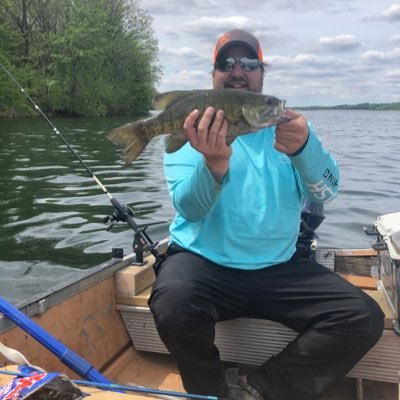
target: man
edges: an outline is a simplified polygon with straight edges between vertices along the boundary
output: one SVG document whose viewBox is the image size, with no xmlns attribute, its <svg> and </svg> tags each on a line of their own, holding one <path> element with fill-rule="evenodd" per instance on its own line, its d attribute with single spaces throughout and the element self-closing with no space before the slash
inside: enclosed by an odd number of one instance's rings
<svg viewBox="0 0 400 400">
<path fill-rule="evenodd" d="M 230 129 L 222 111 L 210 107 L 201 115 L 193 109 L 183 125 L 190 142 L 178 151 L 165 156 L 165 171 L 171 197 L 177 213 L 171 228 L 171 243 L 165 258 L 155 267 L 157 276 L 149 302 L 160 337 L 176 360 L 185 388 L 188 392 L 237 399 L 294 400 L 317 399 L 338 379 L 346 374 L 378 340 L 383 331 L 383 315 L 378 305 L 360 290 L 316 262 L 295 253 L 302 207 L 304 198 L 324 203 L 332 200 L 337 192 L 338 168 L 334 159 L 322 145 L 312 127 L 303 116 L 291 110 L 286 110 L 292 121 L 241 136 L 229 146 L 224 139 Z M 239 376 L 236 369 L 224 371 L 214 342 L 215 322 L 240 317 L 264 318 L 282 323 L 298 332 L 298 337 L 282 351 L 245 376 Z M 259 41 L 247 31 L 235 30 L 223 35 L 217 42 L 214 55 L 213 87 L 262 92 L 265 63 Z"/>
</svg>

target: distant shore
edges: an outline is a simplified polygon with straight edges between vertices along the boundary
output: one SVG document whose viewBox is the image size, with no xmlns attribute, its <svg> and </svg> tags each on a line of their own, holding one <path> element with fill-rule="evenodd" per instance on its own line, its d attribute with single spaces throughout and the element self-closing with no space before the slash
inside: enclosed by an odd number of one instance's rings
<svg viewBox="0 0 400 400">
<path fill-rule="evenodd" d="M 388 111 L 400 111 L 400 102 L 396 102 L 392 103 L 363 103 L 351 105 L 347 104 L 331 106 L 290 106 L 287 107 L 296 110 L 365 110 Z M 13 118 L 19 118 L 32 117 L 37 116 L 33 109 L 26 108 L 26 115 L 22 112 L 18 112 L 10 113 L 0 111 L 0 119 Z M 52 117 L 58 116 L 56 115 L 48 114 Z"/>
<path fill-rule="evenodd" d="M 346 110 L 375 110 L 380 111 L 384 110 L 395 111 L 400 111 L 400 102 L 395 102 L 393 103 L 362 103 L 354 105 L 350 105 L 346 104 L 333 106 L 306 106 L 292 107 L 293 109 L 302 110 L 314 110 L 325 109 L 329 110 L 333 109 Z"/>
</svg>

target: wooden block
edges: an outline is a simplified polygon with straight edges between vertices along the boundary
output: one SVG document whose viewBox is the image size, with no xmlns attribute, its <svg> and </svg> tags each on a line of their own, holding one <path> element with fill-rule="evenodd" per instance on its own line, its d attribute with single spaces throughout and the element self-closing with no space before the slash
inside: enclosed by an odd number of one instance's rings
<svg viewBox="0 0 400 400">
<path fill-rule="evenodd" d="M 136 266 L 132 265 L 127 267 L 116 273 L 116 288 L 117 296 L 134 296 L 142 291 L 152 285 L 155 280 L 155 274 L 151 264 L 149 263 L 143 266 Z"/>
<path fill-rule="evenodd" d="M 377 281 L 374 277 L 359 276 L 344 274 L 340 274 L 343 278 L 347 280 L 354 285 L 362 289 L 372 290 L 376 290 L 377 288 Z"/>
<path fill-rule="evenodd" d="M 117 298 L 117 302 L 118 304 L 129 305 L 135 306 L 148 307 L 148 306 L 147 302 L 151 294 L 151 287 L 149 287 L 145 289 L 145 290 L 138 294 L 134 296 L 128 296 L 118 295 Z"/>
<path fill-rule="evenodd" d="M 369 249 L 346 249 L 336 250 L 334 254 L 338 257 L 347 257 L 351 256 L 360 257 L 367 257 L 376 256 L 378 252 L 371 248 Z"/>
<path fill-rule="evenodd" d="M 348 256 L 338 256 L 336 253 L 335 258 L 335 272 L 351 275 L 370 277 L 372 267 L 377 265 L 378 263 L 376 256 L 354 256 L 356 255 Z"/>
<path fill-rule="evenodd" d="M 364 290 L 365 292 L 377 302 L 384 313 L 385 314 L 384 323 L 384 328 L 387 329 L 393 330 L 393 320 L 395 319 L 393 311 L 391 307 L 388 303 L 386 298 L 382 290 Z"/>
</svg>

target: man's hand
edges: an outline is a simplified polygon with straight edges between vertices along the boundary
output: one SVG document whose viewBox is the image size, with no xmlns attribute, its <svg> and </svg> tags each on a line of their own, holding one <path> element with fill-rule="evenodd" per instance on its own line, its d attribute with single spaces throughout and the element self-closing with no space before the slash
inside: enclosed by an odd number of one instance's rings
<svg viewBox="0 0 400 400">
<path fill-rule="evenodd" d="M 226 141 L 226 137 L 228 130 L 228 124 L 221 109 L 215 113 L 214 107 L 208 107 L 201 118 L 196 129 L 196 122 L 200 116 L 199 110 L 192 111 L 186 119 L 183 126 L 185 132 L 192 147 L 203 154 L 206 164 L 216 180 L 220 183 L 228 171 L 229 165 L 229 160 L 232 154 L 231 146 L 227 146 Z"/>
<path fill-rule="evenodd" d="M 285 154 L 290 155 L 294 154 L 301 149 L 305 144 L 308 138 L 309 133 L 309 129 L 305 117 L 299 114 L 292 110 L 287 109 L 284 114 L 293 119 L 288 122 L 278 124 L 276 128 L 275 135 L 275 141 L 274 146 L 276 150 Z"/>
</svg>

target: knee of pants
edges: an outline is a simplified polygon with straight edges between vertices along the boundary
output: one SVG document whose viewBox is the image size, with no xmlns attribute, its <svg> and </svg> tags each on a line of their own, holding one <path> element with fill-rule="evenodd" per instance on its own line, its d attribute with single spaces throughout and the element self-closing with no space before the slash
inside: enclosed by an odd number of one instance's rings
<svg viewBox="0 0 400 400">
<path fill-rule="evenodd" d="M 349 319 L 349 327 L 351 331 L 356 333 L 359 338 L 359 342 L 360 346 L 372 347 L 379 339 L 383 333 L 384 323 L 384 315 L 380 307 L 374 299 L 363 293 L 360 299 L 362 301 L 353 302 L 352 313 L 354 314 Z"/>
<path fill-rule="evenodd" d="M 192 287 L 175 282 L 166 287 L 160 289 L 156 287 L 152 294 L 149 305 L 160 335 L 174 335 L 178 337 L 182 335 L 187 336 L 192 331 L 197 331 L 199 327 L 208 325 L 217 320 L 217 313 L 214 307 L 205 300 L 200 297 L 195 295 L 195 291 Z"/>
<path fill-rule="evenodd" d="M 384 329 L 384 314 L 377 302 L 369 296 L 365 295 L 366 299 L 365 300 L 366 305 L 369 315 L 369 322 L 366 334 L 368 337 L 372 346 L 378 341 L 382 334 Z"/>
</svg>

